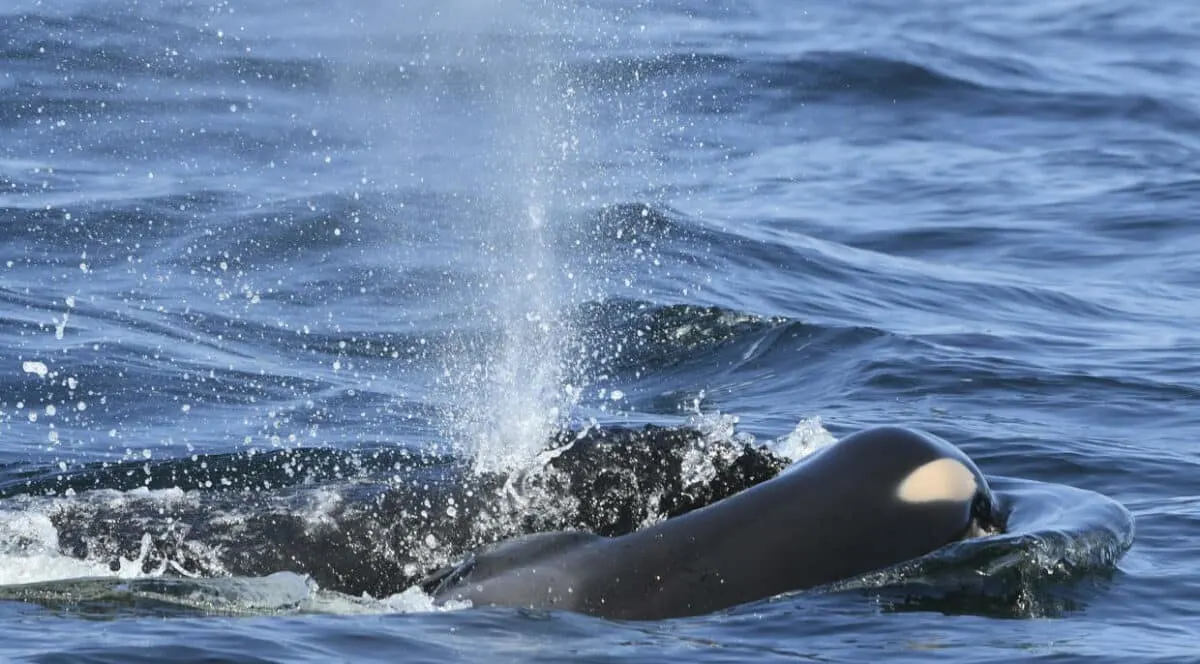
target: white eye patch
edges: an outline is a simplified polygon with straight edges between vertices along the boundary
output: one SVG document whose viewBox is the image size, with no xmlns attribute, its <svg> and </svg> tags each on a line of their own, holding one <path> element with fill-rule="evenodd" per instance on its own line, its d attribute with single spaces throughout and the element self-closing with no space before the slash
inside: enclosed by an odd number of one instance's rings
<svg viewBox="0 0 1200 664">
<path fill-rule="evenodd" d="M 897 487 L 897 497 L 906 503 L 923 503 L 939 501 L 968 501 L 974 496 L 978 488 L 974 476 L 970 470 L 959 461 L 949 458 L 942 458 L 927 463 L 912 471 Z"/>
</svg>

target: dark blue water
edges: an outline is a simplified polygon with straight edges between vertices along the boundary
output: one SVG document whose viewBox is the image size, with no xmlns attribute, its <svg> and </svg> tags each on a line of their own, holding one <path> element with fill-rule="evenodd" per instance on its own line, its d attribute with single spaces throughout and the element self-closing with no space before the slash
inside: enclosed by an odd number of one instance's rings
<svg viewBox="0 0 1200 664">
<path fill-rule="evenodd" d="M 0 10 L 0 584 L 3 659 L 35 661 L 627 661 L 1180 659 L 1200 657 L 1198 352 L 1200 348 L 1200 16 L 1189 3 L 745 2 L 422 2 L 418 3 L 17 1 Z M 151 564 L 145 547 L 97 536 L 69 543 L 60 521 L 84 504 L 98 527 L 126 512 L 230 525 L 286 511 L 306 529 L 334 523 L 357 485 L 426 473 L 387 454 L 440 454 L 502 471 L 531 467 L 553 430 L 596 424 L 698 426 L 716 440 L 807 446 L 875 424 L 923 427 L 959 445 L 1022 506 L 1037 535 L 944 558 L 898 579 L 863 578 L 833 592 L 801 593 L 702 617 L 642 624 L 511 610 L 436 610 L 416 591 L 372 597 L 315 585 L 283 564 L 256 577 Z M 980 588 L 933 597 L 912 590 L 943 573 L 981 579 Z M 430 560 L 445 552 L 414 530 L 404 552 Z M 397 554 L 364 533 L 362 555 Z M 1132 531 L 1104 496 L 1124 505 L 1137 523 Z M 228 486 L 218 507 L 205 496 Z M 281 498 L 279 485 L 307 487 Z"/>
</svg>

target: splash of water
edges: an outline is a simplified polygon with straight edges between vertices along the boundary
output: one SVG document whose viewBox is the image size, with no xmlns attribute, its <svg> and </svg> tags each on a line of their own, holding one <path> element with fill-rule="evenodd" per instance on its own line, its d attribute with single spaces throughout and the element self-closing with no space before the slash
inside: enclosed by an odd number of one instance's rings
<svg viewBox="0 0 1200 664">
<path fill-rule="evenodd" d="M 530 207 L 530 225 L 519 234 L 527 240 L 523 252 L 501 259 L 493 267 L 493 274 L 500 279 L 491 296 L 501 340 L 493 355 L 484 359 L 479 366 L 482 372 L 470 393 L 461 395 L 465 416 L 458 434 L 467 445 L 477 469 L 485 471 L 509 471 L 530 465 L 555 430 L 559 428 L 573 405 L 571 392 L 564 387 L 565 369 L 562 352 L 573 330 L 559 314 L 561 297 L 554 287 L 554 257 L 546 242 L 538 208 Z"/>
<path fill-rule="evenodd" d="M 477 289 L 475 309 L 485 328 L 494 330 L 498 339 L 452 359 L 448 367 L 449 381 L 457 391 L 449 434 L 480 471 L 505 471 L 530 466 L 547 441 L 569 414 L 579 393 L 566 384 L 570 372 L 563 356 L 573 332 L 562 313 L 575 279 L 553 250 L 559 211 L 568 207 L 570 172 L 579 141 L 574 122 L 574 92 L 560 72 L 562 65 L 556 59 L 569 50 L 569 20 L 565 11 L 546 2 L 500 2 L 492 10 L 500 20 L 490 24 L 494 34 L 468 45 L 481 73 L 485 103 L 479 114 L 489 117 L 493 129 L 485 162 L 491 172 L 482 180 L 489 206 L 482 212 L 478 234 L 486 281 Z"/>
</svg>

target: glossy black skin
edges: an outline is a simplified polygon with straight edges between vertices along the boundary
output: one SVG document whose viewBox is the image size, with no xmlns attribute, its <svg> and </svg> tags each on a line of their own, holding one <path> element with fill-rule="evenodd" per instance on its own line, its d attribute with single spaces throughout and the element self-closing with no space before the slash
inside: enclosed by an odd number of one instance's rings
<svg viewBox="0 0 1200 664">
<path fill-rule="evenodd" d="M 983 529 L 997 529 L 997 510 L 986 481 L 970 459 L 952 444 L 929 434 L 908 429 L 889 427 L 860 431 L 819 452 L 772 479 L 700 509 L 623 536 L 608 538 L 580 532 L 545 533 L 509 541 L 478 553 L 458 567 L 444 569 L 421 582 L 439 601 L 470 600 L 474 606 L 499 606 L 568 610 L 615 619 L 648 620 L 703 614 L 787 592 L 816 587 L 914 559 Z M 959 460 L 975 476 L 977 491 L 971 499 L 910 503 L 897 497 L 898 486 L 911 472 L 931 461 L 946 457 Z"/>
</svg>

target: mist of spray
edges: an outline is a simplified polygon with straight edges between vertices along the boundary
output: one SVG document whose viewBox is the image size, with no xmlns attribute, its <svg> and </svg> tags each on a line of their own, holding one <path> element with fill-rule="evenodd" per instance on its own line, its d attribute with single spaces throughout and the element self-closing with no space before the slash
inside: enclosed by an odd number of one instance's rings
<svg viewBox="0 0 1200 664">
<path fill-rule="evenodd" d="M 436 252 L 403 258 L 408 263 L 446 271 L 445 298 L 437 307 L 454 337 L 442 351 L 443 369 L 433 390 L 443 414 L 440 433 L 481 470 L 508 471 L 531 466 L 553 432 L 569 417 L 581 390 L 570 384 L 584 373 L 567 312 L 586 291 L 577 257 L 557 255 L 557 248 L 582 201 L 573 194 L 587 190 L 580 154 L 593 143 L 581 126 L 591 124 L 568 71 L 580 34 L 592 39 L 608 27 L 606 14 L 581 3 L 558 0 L 410 0 L 400 4 L 368 0 L 368 5 L 356 5 L 363 28 L 361 75 L 353 83 L 363 103 L 347 113 L 364 115 L 362 131 L 378 158 L 371 175 L 384 178 L 426 202 L 434 218 L 400 218 L 403 224 L 426 224 Z"/>
<path fill-rule="evenodd" d="M 563 356 L 573 332 L 563 313 L 575 284 L 555 252 L 556 224 L 563 221 L 556 213 L 568 207 L 570 173 L 579 139 L 575 132 L 573 92 L 561 73 L 561 60 L 570 49 L 569 16 L 549 3 L 507 1 L 471 6 L 470 11 L 491 12 L 492 21 L 473 20 L 487 28 L 459 42 L 459 57 L 466 53 L 482 89 L 478 114 L 491 129 L 483 159 L 486 171 L 477 240 L 485 277 L 477 289 L 474 314 L 485 329 L 493 331 L 493 342 L 457 355 L 447 363 L 447 380 L 457 393 L 448 432 L 479 470 L 509 471 L 530 465 L 570 411 L 578 392 L 566 384 L 569 372 Z M 456 9 L 443 6 L 442 14 Z"/>
</svg>

